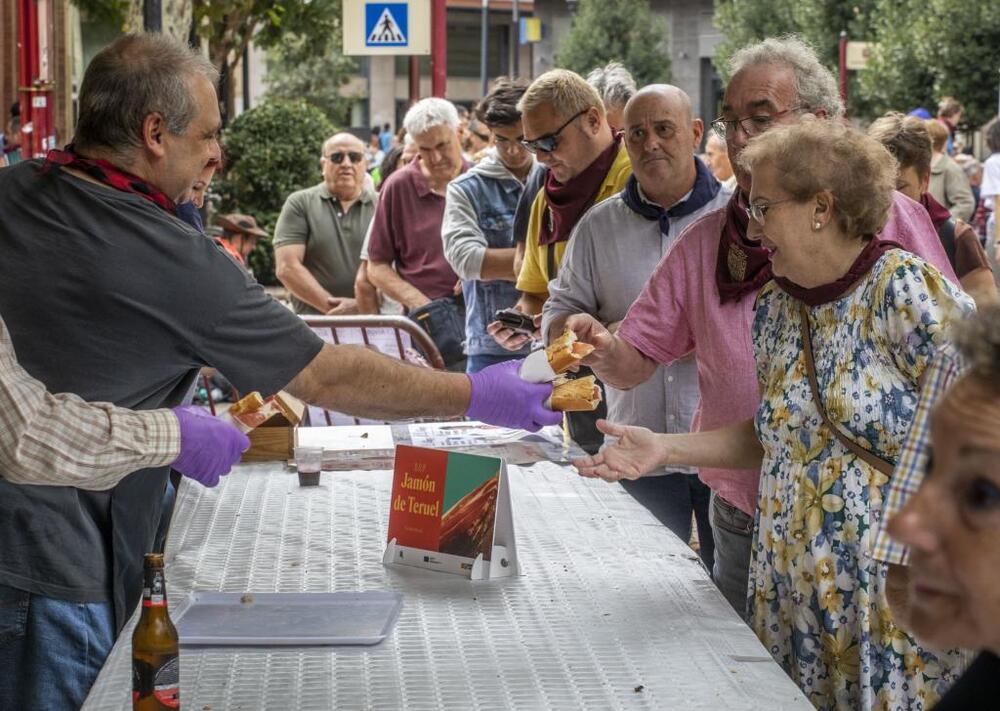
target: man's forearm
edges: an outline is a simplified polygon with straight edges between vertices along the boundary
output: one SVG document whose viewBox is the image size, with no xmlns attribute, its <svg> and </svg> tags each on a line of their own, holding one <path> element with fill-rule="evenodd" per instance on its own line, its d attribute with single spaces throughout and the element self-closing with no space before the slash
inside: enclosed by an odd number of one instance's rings
<svg viewBox="0 0 1000 711">
<path fill-rule="evenodd" d="M 513 282 L 517 280 L 514 267 L 515 248 L 487 248 L 485 252 L 481 267 L 481 280 L 485 281 L 500 280 Z"/>
<path fill-rule="evenodd" d="M 297 298 L 311 306 L 321 313 L 325 313 L 330 307 L 328 300 L 334 296 L 322 287 L 309 270 L 301 263 L 283 265 L 276 271 L 276 275 L 285 287 Z"/>
<path fill-rule="evenodd" d="M 368 261 L 363 259 L 359 266 L 355 281 L 355 297 L 360 314 L 379 314 L 379 301 L 377 289 L 370 280 L 367 269 Z"/>
<path fill-rule="evenodd" d="M 389 296 L 402 304 L 409 309 L 414 309 L 427 304 L 430 300 L 421 291 L 404 280 L 397 274 L 390 264 L 384 263 L 369 262 L 369 277 L 373 284 Z"/>
<path fill-rule="evenodd" d="M 316 357 L 285 389 L 293 395 L 309 403 L 323 408 L 374 419 L 392 420 L 419 416 L 442 417 L 462 417 L 468 408 L 471 392 L 469 378 L 462 374 L 440 372 L 411 365 L 358 346 L 341 346 L 325 345 Z"/>
<path fill-rule="evenodd" d="M 517 304 L 521 311 L 526 314 L 535 315 L 542 313 L 546 297 L 542 294 L 534 294 L 526 292 L 522 293 Z"/>
</svg>

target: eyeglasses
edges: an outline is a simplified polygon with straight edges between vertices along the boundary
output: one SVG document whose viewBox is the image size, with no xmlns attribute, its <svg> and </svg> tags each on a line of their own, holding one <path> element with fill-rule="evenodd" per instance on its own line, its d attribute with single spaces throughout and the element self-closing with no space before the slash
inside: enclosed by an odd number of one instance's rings
<svg viewBox="0 0 1000 711">
<path fill-rule="evenodd" d="M 805 106 L 797 106 L 769 115 L 758 115 L 731 120 L 727 120 L 720 117 L 712 122 L 711 126 L 717 135 L 724 139 L 733 136 L 736 132 L 738 127 L 742 128 L 748 137 L 753 137 L 766 131 L 774 124 L 775 120 L 789 113 L 809 109 Z"/>
<path fill-rule="evenodd" d="M 749 218 L 757 222 L 759 225 L 764 226 L 766 213 L 774 206 L 795 200 L 792 198 L 778 200 L 767 203 L 752 203 L 743 209 Z"/>
<path fill-rule="evenodd" d="M 558 139 L 562 131 L 578 118 L 589 111 L 589 107 L 574 115 L 555 131 L 532 140 L 524 139 L 520 140 L 526 149 L 533 153 L 540 151 L 550 153 L 554 151 L 558 146 Z"/>
<path fill-rule="evenodd" d="M 339 165 L 344 161 L 345 157 L 350 159 L 352 163 L 357 164 L 361 163 L 364 158 L 362 153 L 353 151 L 349 152 L 338 151 L 330 154 L 328 157 L 332 162 Z"/>
</svg>

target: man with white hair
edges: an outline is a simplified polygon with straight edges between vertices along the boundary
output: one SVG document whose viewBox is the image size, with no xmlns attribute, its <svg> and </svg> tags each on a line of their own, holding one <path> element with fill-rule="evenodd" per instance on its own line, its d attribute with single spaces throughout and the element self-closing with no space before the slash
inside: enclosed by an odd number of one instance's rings
<svg viewBox="0 0 1000 711">
<path fill-rule="evenodd" d="M 713 430 L 754 417 L 760 402 L 750 335 L 756 294 L 771 277 L 768 250 L 748 238 L 747 197 L 752 177 L 738 166 L 737 157 L 753 137 L 777 125 L 800 120 L 805 115 L 836 120 L 844 113 L 835 78 L 820 62 L 812 49 L 798 38 L 768 39 L 741 49 L 731 57 L 731 79 L 725 93 L 722 116 L 711 124 L 725 139 L 739 188 L 725 208 L 712 212 L 692 225 L 656 268 L 633 307 L 614 334 L 590 314 L 573 315 L 566 323 L 581 339 L 595 346 L 595 352 L 585 361 L 604 382 L 626 391 L 650 379 L 660 365 L 667 365 L 692 353 L 696 356 L 701 400 L 694 430 Z M 712 490 L 711 518 L 716 548 L 713 578 L 729 602 L 743 616 L 746 612 L 752 535 L 760 472 L 755 470 L 700 469 L 700 477 Z M 896 193 L 889 221 L 880 236 L 928 259 L 953 282 L 955 276 L 929 218 L 920 205 Z"/>
<path fill-rule="evenodd" d="M 705 157 L 707 165 L 714 175 L 731 194 L 736 188 L 736 178 L 728 154 L 725 139 L 714 131 L 710 131 L 707 138 L 705 148 Z"/>
<path fill-rule="evenodd" d="M 722 190 L 719 182 L 694 154 L 704 131 L 703 121 L 693 118 L 689 96 L 675 86 L 659 84 L 641 88 L 626 105 L 624 143 L 634 171 L 622 192 L 594 206 L 578 221 L 557 277 L 549 285 L 549 298 L 544 305 L 542 329 L 549 341 L 561 333 L 569 316 L 582 312 L 590 314 L 614 332 L 659 261 L 677 241 L 682 231 L 702 216 L 725 206 L 732 191 Z M 617 422 L 645 426 L 657 432 L 689 432 L 699 399 L 696 362 L 692 356 L 659 368 L 649 380 L 627 391 L 606 386 L 609 419 Z M 714 559 L 713 535 L 708 520 L 710 489 L 699 481 L 695 469 L 660 469 L 652 476 L 622 483 L 623 487 L 686 543 L 690 538 L 692 513 L 697 521 L 700 556 L 710 570 Z"/>
<path fill-rule="evenodd" d="M 434 299 L 454 295 L 458 278 L 445 258 L 441 241 L 441 227 L 448 184 L 469 167 L 462 158 L 458 134 L 459 117 L 454 105 L 444 99 L 426 98 L 413 105 L 404 118 L 404 127 L 416 146 L 417 157 L 403 169 L 396 172 L 383 185 L 368 244 L 369 277 L 378 288 L 410 310 L 424 306 Z"/>
<path fill-rule="evenodd" d="M 593 69 L 586 77 L 587 83 L 594 87 L 600 95 L 605 108 L 607 121 L 613 132 L 617 132 L 625 128 L 624 117 L 624 110 L 627 103 L 637 91 L 636 83 L 630 72 L 619 62 L 613 61 L 604 66 Z"/>
<path fill-rule="evenodd" d="M 323 180 L 315 186 L 292 193 L 285 201 L 275 227 L 273 243 L 277 278 L 289 289 L 293 310 L 299 314 L 348 315 L 358 313 L 358 305 L 354 297 L 355 281 L 359 271 L 361 247 L 374 213 L 378 197 L 374 189 L 366 185 L 367 163 L 364 143 L 351 133 L 337 133 L 324 142 L 320 158 Z"/>
<path fill-rule="evenodd" d="M 470 166 L 463 159 L 458 133 L 459 117 L 455 106 L 446 100 L 432 97 L 421 100 L 409 109 L 403 122 L 408 135 L 412 135 L 419 155 L 405 168 L 397 171 L 384 183 L 372 225 L 367 249 L 369 278 L 374 285 L 403 306 L 412 317 L 415 310 L 428 308 L 432 313 L 420 322 L 430 325 L 430 332 L 450 367 L 464 366 L 461 345 L 464 338 L 464 311 L 456 297 L 461 288 L 458 277 L 445 258 L 441 237 L 447 185 Z M 417 317 L 424 316 L 427 310 L 418 312 Z"/>
</svg>

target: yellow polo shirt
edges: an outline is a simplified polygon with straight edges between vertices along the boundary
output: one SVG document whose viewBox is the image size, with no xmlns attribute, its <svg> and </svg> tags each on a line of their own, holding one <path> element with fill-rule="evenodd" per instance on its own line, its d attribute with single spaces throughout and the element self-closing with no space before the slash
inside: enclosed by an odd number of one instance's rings
<svg viewBox="0 0 1000 711">
<path fill-rule="evenodd" d="M 539 245 L 540 226 L 546 206 L 543 188 L 537 195 L 532 205 L 529 220 L 524 261 L 516 283 L 516 288 L 523 292 L 548 296 L 548 282 L 555 276 L 548 273 L 547 256 L 548 245 Z M 632 172 L 630 161 L 623 142 L 615 159 L 603 182 L 593 204 L 602 201 L 622 191 Z M 556 265 L 561 263 L 568 241 L 554 243 L 554 257 Z"/>
</svg>

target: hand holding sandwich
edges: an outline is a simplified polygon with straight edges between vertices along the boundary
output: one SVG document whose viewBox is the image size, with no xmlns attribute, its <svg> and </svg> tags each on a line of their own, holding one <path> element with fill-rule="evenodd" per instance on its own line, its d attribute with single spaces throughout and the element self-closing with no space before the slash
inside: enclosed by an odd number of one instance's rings
<svg viewBox="0 0 1000 711">
<path fill-rule="evenodd" d="M 471 397 L 466 416 L 472 419 L 501 426 L 523 429 L 534 432 L 544 426 L 559 424 L 562 420 L 562 414 L 551 410 L 545 404 L 552 394 L 553 386 L 549 383 L 533 383 L 523 380 L 519 375 L 522 360 L 512 360 L 488 367 L 480 371 L 468 375 L 471 385 Z"/>
<path fill-rule="evenodd" d="M 612 333 L 599 321 L 589 314 L 581 313 L 569 317 L 565 323 L 565 328 L 573 333 L 578 341 L 592 347 L 591 352 L 581 360 L 580 364 L 594 368 L 597 372 L 612 356 L 615 344 L 615 339 Z"/>
</svg>

